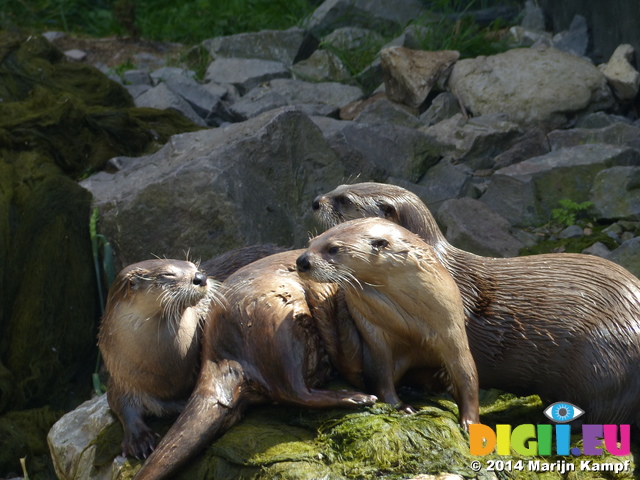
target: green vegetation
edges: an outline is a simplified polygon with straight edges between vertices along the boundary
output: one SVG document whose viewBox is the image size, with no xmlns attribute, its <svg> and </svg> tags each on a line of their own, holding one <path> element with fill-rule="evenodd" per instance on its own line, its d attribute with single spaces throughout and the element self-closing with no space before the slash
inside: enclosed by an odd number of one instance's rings
<svg viewBox="0 0 640 480">
<path fill-rule="evenodd" d="M 312 0 L 187 0 L 179 2 L 168 0 L 38 0 L 28 1 L 0 0 L 0 28 L 6 29 L 16 26 L 34 31 L 51 30 L 80 33 L 98 37 L 113 34 L 140 34 L 141 38 L 186 43 L 197 43 L 204 39 L 218 36 L 265 29 L 285 29 L 295 25 L 315 7 L 316 2 Z"/>
<path fill-rule="evenodd" d="M 594 204 L 589 201 L 578 203 L 566 198 L 559 201 L 561 207 L 552 210 L 552 217 L 553 221 L 567 227 L 577 224 L 579 217 L 586 218 L 586 211 Z"/>
</svg>

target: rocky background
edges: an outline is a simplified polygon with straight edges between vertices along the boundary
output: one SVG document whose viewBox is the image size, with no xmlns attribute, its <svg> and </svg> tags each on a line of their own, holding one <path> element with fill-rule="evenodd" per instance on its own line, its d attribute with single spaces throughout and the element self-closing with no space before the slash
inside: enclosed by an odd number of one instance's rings
<svg viewBox="0 0 640 480">
<path fill-rule="evenodd" d="M 3 266 L 15 263 L 8 251 L 30 258 L 36 239 L 61 249 L 45 254 L 63 262 L 45 271 L 43 255 L 5 271 L 0 287 L 6 299 L 35 292 L 68 299 L 64 312 L 80 311 L 82 323 L 63 320 L 58 306 L 40 313 L 3 301 L 1 384 L 4 425 L 11 445 L 0 476 L 20 473 L 17 459 L 26 456 L 32 478 L 53 478 L 43 435 L 58 417 L 78 404 L 62 397 L 72 383 L 79 398 L 87 398 L 99 304 L 93 273 L 88 225 L 90 209 L 98 208 L 98 230 L 112 246 L 114 269 L 154 256 L 205 259 L 240 245 L 268 242 L 299 247 L 319 228 L 309 211 L 312 198 L 342 183 L 373 181 L 393 183 L 414 191 L 432 209 L 451 244 L 484 256 L 508 256 L 553 251 L 582 252 L 607 257 L 640 276 L 640 123 L 637 112 L 640 76 L 635 67 L 633 35 L 613 46 L 594 36 L 597 14 L 589 1 L 574 9 L 569 24 L 558 29 L 552 6 L 497 7 L 469 13 L 478 24 L 503 17 L 518 25 L 500 31 L 504 52 L 463 59 L 457 51 L 420 51 L 420 40 L 429 34 L 429 21 L 419 27 L 413 24 L 380 50 L 374 61 L 355 71 L 334 53 L 355 50 L 390 28 L 404 27 L 411 19 L 432 15 L 422 1 L 398 0 L 391 9 L 386 2 L 327 0 L 299 27 L 283 31 L 264 31 L 210 39 L 193 48 L 192 54 L 207 59 L 202 72 L 166 65 L 164 55 L 142 51 L 130 57 L 127 71 L 97 64 L 122 102 L 109 118 L 135 117 L 122 128 L 103 127 L 104 110 L 70 110 L 92 127 L 71 134 L 63 122 L 64 144 L 80 157 L 101 139 L 106 146 L 88 170 L 58 161 L 54 170 L 80 183 L 42 181 L 39 159 L 26 174 L 19 168 L 34 150 L 24 149 L 3 168 L 17 184 L 2 176 L 3 208 L 9 226 L 1 239 Z M 455 423 L 455 405 L 447 400 L 416 398 L 421 414 L 412 419 L 376 407 L 366 412 L 290 412 L 274 421 L 278 407 L 261 408 L 214 445 L 184 478 L 283 478 L 410 477 L 420 474 L 452 473 L 467 478 L 494 478 L 493 474 L 470 471 L 467 444 Z M 64 417 L 48 435 L 57 478 L 129 478 L 138 463 L 116 459 L 120 434 L 101 396 Z M 68 61 L 44 39 L 12 39 L 16 60 L 34 52 L 39 68 L 56 72 L 73 64 L 85 67 L 93 52 L 72 47 L 65 36 L 51 32 L 44 36 L 64 50 Z M 487 391 L 481 412 L 486 423 L 540 423 L 542 406 L 536 398 L 513 399 Z M 43 135 L 22 138 L 24 121 L 2 125 L 3 153 L 38 141 Z M 34 223 L 57 232 L 53 240 L 25 227 L 28 212 L 37 212 L 50 206 Z M 159 110 L 190 120 L 167 129 L 166 122 L 144 116 Z M 62 336 L 29 344 L 35 330 L 62 330 Z M 59 252 L 82 251 L 78 272 L 69 268 L 67 277 L 56 273 L 76 264 Z M 124 149 L 143 116 L 146 136 Z M 36 106 L 61 94 L 41 92 L 28 98 Z M 23 359 L 39 352 L 50 368 L 36 367 Z M 73 293 L 48 288 L 52 284 L 83 286 Z M 26 328 L 19 320 L 25 317 L 45 319 Z M 49 400 L 57 382 L 64 385 L 57 401 Z M 78 231 L 70 244 L 66 222 Z M 26 422 L 34 426 L 31 436 L 21 433 Z M 49 157 L 67 159 L 72 154 L 58 155 L 44 149 Z M 68 335 L 75 322 L 83 335 Z M 47 117 L 40 132 L 56 124 Z M 610 478 L 633 478 L 631 471 Z M 5 102 L 21 100 L 3 93 Z M 30 410 L 38 419 L 20 416 Z M 85 138 L 85 130 L 101 134 Z M 245 446 L 246 437 L 260 439 Z"/>
</svg>

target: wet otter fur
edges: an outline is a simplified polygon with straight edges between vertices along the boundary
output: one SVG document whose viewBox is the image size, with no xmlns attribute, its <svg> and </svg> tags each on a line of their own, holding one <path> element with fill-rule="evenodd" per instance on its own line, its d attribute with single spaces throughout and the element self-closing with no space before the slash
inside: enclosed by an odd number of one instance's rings
<svg viewBox="0 0 640 480">
<path fill-rule="evenodd" d="M 362 183 L 342 186 L 315 199 L 312 207 L 327 227 L 352 219 L 366 217 L 386 218 L 416 233 L 433 248 L 438 258 L 451 274 L 460 289 L 465 310 L 469 343 L 478 371 L 481 388 L 495 388 L 518 394 L 538 394 L 544 402 L 566 401 L 577 405 L 586 412 L 582 418 L 585 423 L 605 424 L 640 423 L 640 375 L 636 366 L 640 364 L 640 281 L 619 265 L 598 257 L 579 254 L 549 254 L 510 258 L 491 258 L 478 256 L 456 248 L 448 243 L 428 209 L 415 194 L 397 186 L 377 183 Z"/>
<path fill-rule="evenodd" d="M 318 282 L 336 283 L 344 289 L 347 306 L 367 346 L 365 362 L 366 386 L 384 401 L 393 405 L 402 404 L 394 387 L 409 370 L 426 371 L 429 376 L 443 379 L 459 406 L 461 426 L 467 431 L 470 424 L 479 422 L 478 378 L 474 361 L 469 348 L 465 327 L 465 315 L 458 287 L 449 273 L 437 259 L 433 249 L 414 234 L 393 222 L 377 218 L 366 218 L 346 222 L 333 227 L 310 241 L 308 248 L 296 261 L 300 277 Z"/>
<path fill-rule="evenodd" d="M 332 321 L 336 305 L 335 286 L 303 282 L 298 276 L 295 263 L 302 250 L 276 254 L 253 263 L 237 271 L 224 282 L 220 289 L 226 306 L 215 306 L 209 314 L 204 331 L 200 374 L 195 389 L 182 413 L 137 474 L 136 480 L 169 478 L 182 464 L 210 443 L 240 419 L 248 406 L 259 403 L 276 402 L 316 408 L 327 407 L 351 407 L 374 404 L 376 397 L 353 391 L 330 391 L 316 388 L 326 381 L 331 371 L 328 351 L 321 335 L 336 335 L 336 326 L 318 327 L 317 322 Z M 338 353 L 341 347 L 334 345 L 331 350 Z"/>
<path fill-rule="evenodd" d="M 144 420 L 147 415 L 163 416 L 177 413 L 183 408 L 197 377 L 197 367 L 200 348 L 200 332 L 211 303 L 216 297 L 214 283 L 190 261 L 155 259 L 132 264 L 120 271 L 110 290 L 98 337 L 98 345 L 110 376 L 107 395 L 109 406 L 122 423 L 124 430 L 122 448 L 125 455 L 140 458 L 148 456 L 153 449 L 157 436 Z"/>
<path fill-rule="evenodd" d="M 98 343 L 110 375 L 107 397 L 111 408 L 124 426 L 123 454 L 140 458 L 148 457 L 155 445 L 158 436 L 145 424 L 144 417 L 149 415 L 162 416 L 180 413 L 195 385 L 198 369 L 201 331 L 212 301 L 221 299 L 215 293 L 218 284 L 239 268 L 261 258 L 285 250 L 281 247 L 268 244 L 243 247 L 226 252 L 203 263 L 199 268 L 189 261 L 154 259 L 130 265 L 119 273 L 110 289 L 98 339 Z"/>
</svg>

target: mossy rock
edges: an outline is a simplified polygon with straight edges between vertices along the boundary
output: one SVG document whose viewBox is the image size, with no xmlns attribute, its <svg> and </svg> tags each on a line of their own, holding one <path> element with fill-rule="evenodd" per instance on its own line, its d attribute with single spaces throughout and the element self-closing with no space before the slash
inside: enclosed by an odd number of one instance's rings
<svg viewBox="0 0 640 480">
<path fill-rule="evenodd" d="M 176 479 L 223 480 L 265 480 L 269 479 L 298 480 L 322 479 L 337 480 L 372 478 L 405 479 L 422 474 L 454 473 L 466 479 L 570 480 L 577 479 L 633 479 L 638 449 L 634 443 L 632 456 L 620 458 L 607 454 L 600 457 L 588 457 L 596 463 L 630 461 L 630 470 L 616 474 L 608 471 L 605 477 L 601 472 L 580 471 L 580 461 L 587 457 L 499 456 L 494 453 L 483 457 L 472 456 L 469 451 L 469 437 L 457 424 L 457 405 L 448 398 L 430 398 L 410 393 L 410 402 L 418 411 L 414 414 L 399 413 L 389 405 L 379 404 L 365 409 L 349 410 L 312 410 L 279 406 L 265 406 L 256 408 L 180 472 Z M 482 392 L 481 421 L 493 428 L 499 423 L 515 425 L 527 423 L 549 423 L 542 414 L 544 406 L 537 396 L 519 397 L 492 391 Z M 576 472 L 561 473 L 557 472 L 528 471 L 529 461 L 551 464 L 558 461 L 576 464 Z M 515 463 L 522 460 L 523 469 L 488 471 L 486 467 L 497 460 Z M 118 478 L 130 480 L 139 468 L 139 461 L 126 462 Z M 470 467 L 475 460 L 481 461 L 482 469 L 476 472 Z M 572 446 L 581 444 L 580 435 L 572 437 Z"/>
</svg>

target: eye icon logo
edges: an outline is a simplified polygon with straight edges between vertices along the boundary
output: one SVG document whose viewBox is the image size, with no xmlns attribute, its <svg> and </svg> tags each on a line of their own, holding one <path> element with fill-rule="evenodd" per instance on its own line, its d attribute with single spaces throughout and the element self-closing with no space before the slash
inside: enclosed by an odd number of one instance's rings
<svg viewBox="0 0 640 480">
<path fill-rule="evenodd" d="M 557 423 L 565 423 L 573 421 L 585 413 L 582 409 L 568 402 L 557 402 L 550 405 L 544 410 L 544 414 L 551 420 Z"/>
</svg>

